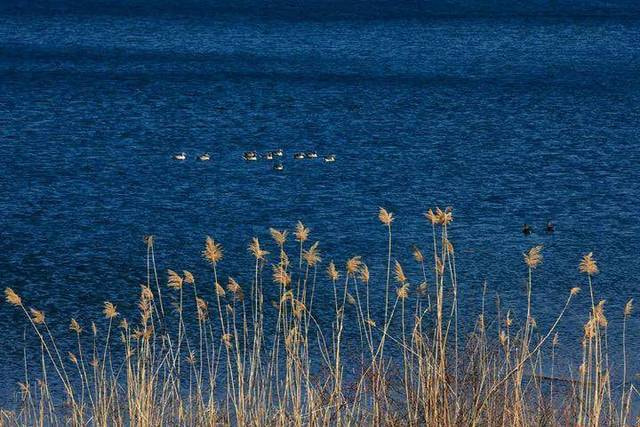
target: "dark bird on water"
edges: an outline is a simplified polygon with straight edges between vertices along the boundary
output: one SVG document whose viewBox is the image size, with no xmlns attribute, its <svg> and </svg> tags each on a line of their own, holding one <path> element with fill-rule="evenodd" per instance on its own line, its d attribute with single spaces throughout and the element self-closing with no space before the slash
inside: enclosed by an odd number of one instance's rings
<svg viewBox="0 0 640 427">
<path fill-rule="evenodd" d="M 533 230 L 532 227 L 525 223 L 523 226 L 523 227 L 522 231 L 524 235 L 529 235 L 531 234 Z"/>
<path fill-rule="evenodd" d="M 553 233 L 554 231 L 554 224 L 550 221 L 548 221 L 546 227 L 546 228 L 547 233 Z"/>
</svg>

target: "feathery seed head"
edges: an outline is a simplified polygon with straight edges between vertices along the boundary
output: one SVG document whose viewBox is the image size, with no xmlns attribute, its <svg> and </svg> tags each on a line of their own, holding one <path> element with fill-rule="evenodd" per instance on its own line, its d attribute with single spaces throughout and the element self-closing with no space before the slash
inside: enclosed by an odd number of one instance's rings
<svg viewBox="0 0 640 427">
<path fill-rule="evenodd" d="M 291 275 L 287 272 L 286 267 L 281 264 L 273 265 L 273 278 L 274 282 L 279 284 L 284 287 L 288 286 L 291 282 Z"/>
<path fill-rule="evenodd" d="M 596 326 L 597 320 L 593 317 L 591 317 L 584 326 L 584 338 L 588 340 L 594 338 L 596 334 Z"/>
<path fill-rule="evenodd" d="M 236 294 L 242 291 L 241 287 L 238 283 L 233 277 L 229 277 L 228 280 L 227 290 L 233 294 Z"/>
<path fill-rule="evenodd" d="M 531 248 L 528 252 L 523 254 L 524 258 L 526 264 L 529 268 L 534 269 L 542 262 L 543 257 L 541 253 L 543 247 L 542 245 L 538 245 Z"/>
<path fill-rule="evenodd" d="M 148 340 L 150 339 L 153 334 L 154 330 L 154 328 L 152 325 L 143 330 L 142 338 Z"/>
<path fill-rule="evenodd" d="M 232 293 L 234 300 L 240 301 L 244 298 L 244 294 L 242 289 L 241 287 L 236 280 L 231 277 L 229 277 L 228 285 L 227 286 L 227 290 Z"/>
<path fill-rule="evenodd" d="M 23 399 L 26 399 L 30 394 L 30 389 L 28 384 L 26 383 L 19 382 L 17 383 L 20 389 L 21 393 Z M 4 412 L 0 412 L 3 416 L 4 414 Z"/>
<path fill-rule="evenodd" d="M 141 299 L 148 300 L 146 301 L 150 301 L 154 299 L 154 296 L 152 291 L 148 286 L 144 285 L 142 285 L 141 290 Z"/>
<path fill-rule="evenodd" d="M 506 315 L 505 322 L 506 327 L 509 328 L 512 324 L 513 321 L 511 317 L 511 311 L 509 310 Z"/>
<path fill-rule="evenodd" d="M 336 281 L 337 281 L 339 277 L 339 273 L 337 270 L 333 261 L 331 261 L 327 269 L 327 272 L 331 280 L 335 282 Z"/>
<path fill-rule="evenodd" d="M 280 299 L 280 304 L 284 304 L 285 302 L 289 300 L 293 300 L 293 291 L 290 289 L 285 292 L 282 295 Z"/>
<path fill-rule="evenodd" d="M 381 222 L 386 226 L 390 226 L 394 219 L 395 219 L 392 213 L 388 212 L 385 208 L 381 207 L 380 206 L 378 217 Z"/>
<path fill-rule="evenodd" d="M 633 298 L 629 300 L 628 301 L 625 305 L 624 310 L 624 315 L 625 317 L 629 317 L 631 315 L 633 308 Z"/>
<path fill-rule="evenodd" d="M 571 296 L 574 296 L 581 292 L 581 288 L 576 286 L 576 287 L 571 288 L 570 292 Z"/>
<path fill-rule="evenodd" d="M 347 291 L 346 297 L 347 303 L 351 305 L 355 305 L 356 303 L 356 299 L 348 292 Z"/>
<path fill-rule="evenodd" d="M 501 329 L 499 335 L 499 337 L 501 345 L 505 346 L 507 342 L 507 335 L 504 330 Z"/>
<path fill-rule="evenodd" d="M 376 326 L 376 322 L 373 319 L 369 318 L 366 321 L 366 322 L 370 327 L 374 327 Z"/>
<path fill-rule="evenodd" d="M 398 289 L 397 287 L 396 291 L 398 299 L 403 300 L 407 298 L 409 294 L 409 284 L 405 283 L 400 287 Z"/>
<path fill-rule="evenodd" d="M 444 273 L 444 268 L 445 268 L 444 264 L 439 256 L 436 255 L 435 262 L 435 269 L 438 275 L 442 276 Z"/>
<path fill-rule="evenodd" d="M 215 292 L 218 297 L 224 297 L 225 295 L 225 291 L 223 287 L 217 282 L 215 284 Z"/>
<path fill-rule="evenodd" d="M 208 306 L 207 302 L 203 299 L 199 297 L 196 297 L 196 299 L 197 317 L 199 321 L 203 321 L 207 319 L 208 317 Z"/>
<path fill-rule="evenodd" d="M 605 315 L 604 314 L 604 305 L 606 301 L 605 300 L 601 300 L 596 306 L 594 310 L 594 318 L 598 324 L 600 326 L 606 328 L 608 324 L 608 322 Z"/>
<path fill-rule="evenodd" d="M 310 231 L 301 221 L 298 221 L 296 225 L 295 232 L 295 237 L 297 241 L 302 242 L 306 241 L 308 238 Z"/>
<path fill-rule="evenodd" d="M 588 275 L 593 276 L 599 272 L 596 261 L 594 260 L 592 251 L 586 255 L 585 254 L 579 264 L 579 271 Z"/>
<path fill-rule="evenodd" d="M 221 338 L 226 347 L 229 349 L 232 347 L 232 335 L 229 333 L 224 333 Z"/>
<path fill-rule="evenodd" d="M 285 251 L 281 249 L 280 254 L 280 260 L 279 264 L 283 266 L 284 269 L 287 269 L 290 264 L 289 257 Z"/>
<path fill-rule="evenodd" d="M 205 243 L 205 249 L 203 253 L 204 258 L 208 260 L 211 264 L 215 266 L 223 257 L 223 251 L 222 246 L 209 236 L 207 236 Z"/>
<path fill-rule="evenodd" d="M 116 306 L 112 304 L 112 303 L 108 301 L 104 303 L 104 307 L 103 312 L 105 316 L 105 318 L 110 319 L 116 318 L 115 317 L 119 314 L 116 310 Z"/>
<path fill-rule="evenodd" d="M 319 242 L 315 242 L 308 250 L 303 250 L 303 257 L 308 265 L 311 267 L 315 265 L 321 261 L 320 252 L 318 248 Z"/>
<path fill-rule="evenodd" d="M 76 319 L 72 318 L 70 322 L 70 330 L 78 334 L 82 333 L 82 329 L 78 322 L 77 323 Z"/>
<path fill-rule="evenodd" d="M 269 230 L 272 237 L 277 244 L 282 248 L 284 245 L 286 241 L 288 235 L 288 231 L 286 230 L 282 230 L 282 231 L 272 228 L 269 229 Z"/>
<path fill-rule="evenodd" d="M 447 238 L 445 238 L 443 244 L 449 254 L 455 253 L 454 252 L 454 247 L 450 240 Z"/>
<path fill-rule="evenodd" d="M 196 357 L 194 352 L 192 351 L 191 350 L 185 360 L 189 365 L 195 365 L 196 361 Z"/>
<path fill-rule="evenodd" d="M 11 289 L 13 288 L 5 288 L 4 294 L 5 292 L 6 301 L 10 304 L 16 306 L 22 306 L 22 301 L 20 296 Z"/>
<path fill-rule="evenodd" d="M 292 314 L 299 320 L 301 319 L 303 314 L 306 309 L 306 308 L 305 304 L 301 301 L 296 299 L 292 299 Z"/>
<path fill-rule="evenodd" d="M 78 364 L 78 360 L 74 353 L 70 352 L 68 352 L 68 356 L 71 362 L 76 365 Z"/>
<path fill-rule="evenodd" d="M 363 263 L 361 268 L 360 269 L 360 278 L 363 283 L 368 284 L 370 280 L 370 273 L 367 265 Z"/>
<path fill-rule="evenodd" d="M 397 282 L 402 285 L 406 283 L 407 282 L 407 278 L 400 263 L 396 260 L 395 262 L 394 275 Z"/>
<path fill-rule="evenodd" d="M 362 264 L 360 256 L 355 256 L 351 258 L 346 262 L 346 268 L 347 274 L 354 276 Z"/>
<path fill-rule="evenodd" d="M 424 262 L 424 256 L 421 251 L 417 246 L 414 246 L 413 249 L 413 256 L 417 263 L 422 263 Z"/>
<path fill-rule="evenodd" d="M 424 282 L 424 281 L 420 283 L 418 287 L 418 294 L 422 296 L 427 295 L 428 287 L 428 286 L 427 282 Z"/>
<path fill-rule="evenodd" d="M 453 221 L 452 211 L 452 207 L 447 207 L 444 211 L 437 207 L 436 210 L 436 214 L 438 222 L 441 225 L 446 226 Z"/>
<path fill-rule="evenodd" d="M 431 208 L 430 207 L 426 213 L 425 212 L 425 217 L 430 221 L 432 225 L 438 224 L 439 222 L 439 220 L 438 215 L 435 214 Z"/>
<path fill-rule="evenodd" d="M 170 288 L 178 290 L 182 288 L 184 280 L 179 274 L 174 271 L 170 269 L 168 271 L 168 285 Z"/>
<path fill-rule="evenodd" d="M 185 283 L 189 284 L 193 284 L 195 283 L 195 279 L 192 273 L 186 270 L 183 270 L 184 280 Z"/>
<path fill-rule="evenodd" d="M 45 316 L 43 312 L 39 310 L 32 308 L 30 308 L 31 316 L 32 319 L 35 324 L 43 324 L 45 321 Z"/>
<path fill-rule="evenodd" d="M 154 240 L 154 236 L 152 235 L 147 235 L 143 237 L 143 240 L 148 247 L 151 247 L 153 244 Z"/>
<path fill-rule="evenodd" d="M 300 334 L 298 333 L 298 329 L 295 325 L 294 327 L 290 329 L 285 340 L 285 345 L 288 350 L 289 351 L 293 351 L 293 347 L 299 342 Z"/>
<path fill-rule="evenodd" d="M 249 246 L 249 250 L 257 260 L 264 260 L 265 258 L 269 253 L 268 251 L 261 249 L 259 241 L 256 237 L 253 237 L 252 241 Z"/>
</svg>

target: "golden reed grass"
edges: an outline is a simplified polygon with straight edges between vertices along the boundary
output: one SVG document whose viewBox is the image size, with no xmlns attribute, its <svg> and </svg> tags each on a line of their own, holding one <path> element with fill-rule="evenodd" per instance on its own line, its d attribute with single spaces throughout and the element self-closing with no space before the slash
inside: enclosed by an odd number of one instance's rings
<svg viewBox="0 0 640 427">
<path fill-rule="evenodd" d="M 486 282 L 477 321 L 460 337 L 458 319 L 459 292 L 454 247 L 448 230 L 454 220 L 452 208 L 427 210 L 426 216 L 431 255 L 414 245 L 412 257 L 419 267 L 419 276 L 412 279 L 392 252 L 392 228 L 398 221 L 394 214 L 380 207 L 377 218 L 385 229 L 386 276 L 375 278 L 362 258 L 356 255 L 339 264 L 331 260 L 323 267 L 319 241 L 310 244 L 311 230 L 299 221 L 292 232 L 298 260 L 292 264 L 287 249 L 289 230 L 268 229 L 275 244 L 274 259 L 255 236 L 247 247 L 254 259 L 250 284 L 219 275 L 224 265 L 222 244 L 207 236 L 202 254 L 211 269 L 211 277 L 197 278 L 189 271 L 167 270 L 166 281 L 160 278 L 155 261 L 154 238 L 147 235 L 147 282 L 141 285 L 136 313 L 125 319 L 112 301 L 103 303 L 102 320 L 85 328 L 75 319 L 70 319 L 71 347 L 62 352 L 48 325 L 44 311 L 25 305 L 25 298 L 9 287 L 4 292 L 7 303 L 20 311 L 40 344 L 39 367 L 30 369 L 19 384 L 19 402 L 14 409 L 0 411 L 0 425 L 125 425 L 148 426 L 171 425 L 307 425 L 550 426 L 630 425 L 638 392 L 627 378 L 626 326 L 634 307 L 631 299 L 619 313 L 623 326 L 623 373 L 621 383 L 612 381 L 607 339 L 608 321 L 603 300 L 597 303 L 593 280 L 599 270 L 592 252 L 583 257 L 577 269 L 586 275 L 592 306 L 586 317 L 580 349 L 581 363 L 569 379 L 554 377 L 559 339 L 557 328 L 580 288 L 567 289 L 565 305 L 547 330 L 539 331 L 532 313 L 531 298 L 535 291 L 534 271 L 542 266 L 543 246 L 535 246 L 523 254 L 527 275 L 525 319 L 514 319 L 512 309 L 490 321 L 485 309 Z M 333 301 L 315 301 L 319 287 L 330 287 Z M 384 309 L 373 310 L 370 295 L 384 293 Z M 357 332 L 357 337 L 345 337 L 345 321 Z M 325 318 L 328 309 L 332 310 L 331 324 L 322 324 L 318 312 Z M 265 299 L 275 291 L 278 297 L 265 306 Z M 392 278 L 397 288 L 390 292 Z"/>
</svg>

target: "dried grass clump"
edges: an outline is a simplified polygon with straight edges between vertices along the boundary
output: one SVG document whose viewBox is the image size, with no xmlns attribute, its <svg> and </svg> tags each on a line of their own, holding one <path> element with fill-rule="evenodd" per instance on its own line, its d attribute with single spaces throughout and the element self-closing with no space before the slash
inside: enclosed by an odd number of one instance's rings
<svg viewBox="0 0 640 427">
<path fill-rule="evenodd" d="M 584 320 L 579 366 L 562 379 L 557 373 L 558 326 L 581 288 L 568 289 L 564 306 L 545 331 L 537 325 L 531 303 L 537 269 L 542 265 L 542 246 L 535 246 L 522 255 L 528 268 L 526 293 L 518 310 L 498 311 L 495 316 L 485 311 L 486 282 L 480 301 L 464 301 L 471 307 L 475 302 L 480 312 L 471 325 L 460 325 L 458 306 L 465 296 L 458 283 L 454 247 L 450 240 L 452 208 L 427 210 L 431 234 L 420 250 L 416 245 L 411 252 L 419 274 L 403 267 L 393 250 L 392 213 L 380 207 L 377 218 L 386 228 L 383 235 L 386 258 L 386 274 L 373 274 L 359 255 L 346 260 L 342 276 L 332 260 L 323 268 L 318 242 L 309 245 L 309 229 L 300 221 L 292 232 L 298 244 L 297 265 L 286 249 L 287 230 L 270 229 L 278 259 L 265 271 L 268 253 L 254 236 L 249 246 L 253 259 L 247 273 L 235 271 L 223 288 L 218 279 L 219 269 L 224 269 L 222 245 L 207 236 L 203 255 L 212 272 L 210 280 L 196 281 L 191 271 L 166 270 L 172 310 L 165 309 L 155 262 L 153 237 L 146 238 L 148 279 L 141 287 L 136 313 L 119 313 L 112 302 L 104 302 L 99 325 L 91 321 L 91 334 L 85 334 L 75 318 L 69 320 L 71 339 L 61 342 L 52 335 L 43 311 L 29 307 L 11 287 L 4 290 L 7 302 L 22 314 L 40 344 L 37 364 L 19 384 L 20 402 L 14 411 L 0 410 L 0 425 L 143 426 L 172 425 L 200 426 L 241 425 L 507 426 L 630 425 L 639 393 L 627 377 L 626 326 L 634 311 L 631 298 L 618 314 L 623 323 L 623 372 L 621 381 L 614 377 L 609 357 L 607 336 L 613 309 L 605 315 L 605 300 L 597 303 L 593 280 L 599 269 L 591 253 L 582 258 L 578 269 L 587 275 L 592 305 Z M 420 283 L 411 293 L 409 283 Z M 384 301 L 384 308 L 371 303 Z"/>
</svg>

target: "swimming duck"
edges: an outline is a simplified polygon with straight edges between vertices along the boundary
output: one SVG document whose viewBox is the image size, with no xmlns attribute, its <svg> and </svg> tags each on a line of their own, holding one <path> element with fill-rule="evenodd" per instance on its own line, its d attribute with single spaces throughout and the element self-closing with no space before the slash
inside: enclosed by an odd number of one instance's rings
<svg viewBox="0 0 640 427">
<path fill-rule="evenodd" d="M 531 234 L 533 230 L 532 227 L 525 223 L 523 226 L 523 227 L 522 231 L 524 235 L 529 235 Z"/>
<path fill-rule="evenodd" d="M 198 159 L 201 161 L 208 161 L 210 160 L 210 156 L 209 153 L 204 153 L 200 155 L 199 154 Z"/>
<path fill-rule="evenodd" d="M 331 154 L 324 156 L 324 161 L 327 162 L 335 162 L 335 158 L 336 159 L 334 154 Z"/>
<path fill-rule="evenodd" d="M 284 154 L 282 149 L 278 149 L 272 152 L 274 156 L 280 157 L 284 156 L 282 155 Z"/>
<path fill-rule="evenodd" d="M 276 163 L 273 167 L 274 170 L 278 171 L 282 171 L 284 168 L 283 164 L 278 162 L 279 163 Z"/>
<path fill-rule="evenodd" d="M 305 159 L 305 153 L 300 152 L 296 152 L 293 157 L 298 160 L 301 159 Z"/>
<path fill-rule="evenodd" d="M 186 153 L 182 152 L 181 153 L 175 154 L 173 157 L 173 159 L 182 161 L 186 159 Z"/>
<path fill-rule="evenodd" d="M 244 152 L 243 157 L 245 160 L 250 161 L 256 161 L 257 159 L 257 153 L 254 151 L 246 151 L 248 152 Z"/>
<path fill-rule="evenodd" d="M 306 157 L 309 158 L 317 158 L 318 156 L 317 152 L 313 151 L 307 151 L 306 153 Z"/>
<path fill-rule="evenodd" d="M 268 160 L 273 160 L 274 156 L 274 153 L 272 152 L 267 152 L 264 156 L 265 159 Z"/>
<path fill-rule="evenodd" d="M 546 227 L 546 228 L 547 233 L 553 233 L 554 231 L 554 224 L 550 221 L 548 221 Z"/>
</svg>

